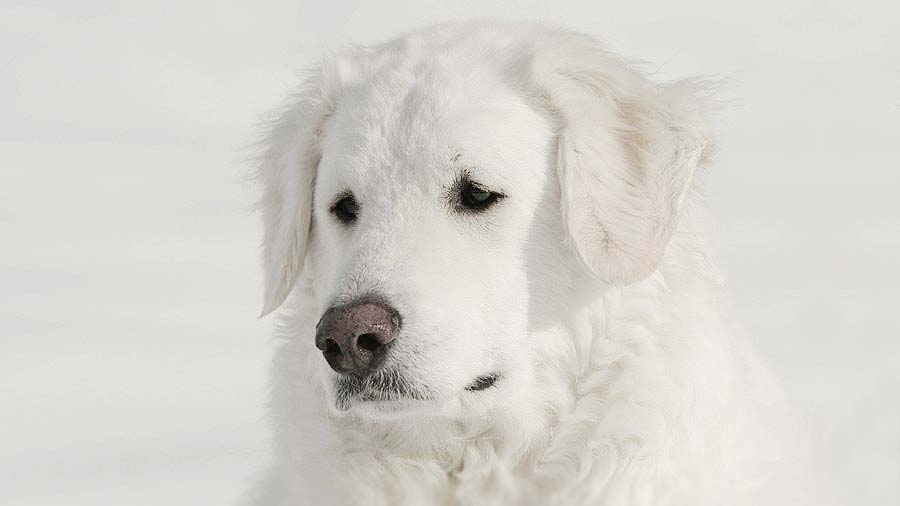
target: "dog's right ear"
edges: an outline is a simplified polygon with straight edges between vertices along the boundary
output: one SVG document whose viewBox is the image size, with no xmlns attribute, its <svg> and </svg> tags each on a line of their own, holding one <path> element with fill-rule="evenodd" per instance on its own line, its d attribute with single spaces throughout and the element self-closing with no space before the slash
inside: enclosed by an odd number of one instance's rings
<svg viewBox="0 0 900 506">
<path fill-rule="evenodd" d="M 265 316 L 279 307 L 290 293 L 303 266 L 312 220 L 312 209 L 314 185 L 321 155 L 320 144 L 324 123 L 334 110 L 345 79 L 346 63 L 335 57 L 324 62 L 307 74 L 299 91 L 291 96 L 287 105 L 272 116 L 262 143 L 257 179 L 262 188 L 262 197 L 259 204 L 262 213 L 264 230 L 262 260 L 264 271 L 265 296 L 261 316 Z"/>
</svg>

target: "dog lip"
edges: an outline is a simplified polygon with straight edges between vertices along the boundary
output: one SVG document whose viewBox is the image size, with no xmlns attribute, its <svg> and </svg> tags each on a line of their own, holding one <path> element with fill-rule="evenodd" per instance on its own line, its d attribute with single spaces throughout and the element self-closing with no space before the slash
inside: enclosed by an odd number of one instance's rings
<svg viewBox="0 0 900 506">
<path fill-rule="evenodd" d="M 429 400 L 430 396 L 426 388 L 417 386 L 406 379 L 401 372 L 396 369 L 388 367 L 363 376 L 355 375 L 337 375 L 334 382 L 335 392 L 335 403 L 339 408 L 346 409 L 353 403 L 384 403 Z"/>
<path fill-rule="evenodd" d="M 495 385 L 496 381 L 501 378 L 499 373 L 493 373 L 491 374 L 485 375 L 477 377 L 473 382 L 473 383 L 466 387 L 465 390 L 471 392 L 476 392 L 485 390 Z"/>
</svg>

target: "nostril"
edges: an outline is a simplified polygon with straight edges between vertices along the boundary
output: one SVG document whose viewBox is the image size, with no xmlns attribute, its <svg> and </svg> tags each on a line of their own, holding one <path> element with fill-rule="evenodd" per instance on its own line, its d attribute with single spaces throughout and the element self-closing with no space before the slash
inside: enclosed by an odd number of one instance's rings
<svg viewBox="0 0 900 506">
<path fill-rule="evenodd" d="M 325 348 L 322 353 L 327 356 L 331 356 L 336 357 L 341 355 L 341 351 L 340 347 L 335 340 L 331 339 L 327 339 L 325 343 Z"/>
<path fill-rule="evenodd" d="M 380 341 L 376 335 L 371 333 L 367 333 L 359 336 L 357 342 L 358 347 L 367 351 L 373 352 L 380 348 L 382 345 Z"/>
</svg>

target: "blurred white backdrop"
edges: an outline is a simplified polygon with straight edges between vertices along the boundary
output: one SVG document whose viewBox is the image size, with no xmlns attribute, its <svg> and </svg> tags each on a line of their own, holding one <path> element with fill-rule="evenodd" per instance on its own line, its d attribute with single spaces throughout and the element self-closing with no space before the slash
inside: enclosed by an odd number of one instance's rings
<svg viewBox="0 0 900 506">
<path fill-rule="evenodd" d="M 258 321 L 260 278 L 256 260 L 260 235 L 244 160 L 260 114 L 277 104 L 296 82 L 296 73 L 329 48 L 349 42 L 371 43 L 428 23 L 471 16 L 542 20 L 600 36 L 617 53 L 644 61 L 657 80 L 708 74 L 726 81 L 720 97 L 728 104 L 716 120 L 721 154 L 703 186 L 718 224 L 719 260 L 731 284 L 738 312 L 778 371 L 819 444 L 824 471 L 832 475 L 842 504 L 881 506 L 900 502 L 900 312 L 897 308 L 900 279 L 900 3 L 888 1 L 843 5 L 839 2 L 650 2 L 326 1 L 121 3 L 116 1 L 56 2 L 0 0 L 0 505 L 171 505 L 230 504 L 266 459 L 267 431 L 264 416 L 270 321 Z"/>
</svg>

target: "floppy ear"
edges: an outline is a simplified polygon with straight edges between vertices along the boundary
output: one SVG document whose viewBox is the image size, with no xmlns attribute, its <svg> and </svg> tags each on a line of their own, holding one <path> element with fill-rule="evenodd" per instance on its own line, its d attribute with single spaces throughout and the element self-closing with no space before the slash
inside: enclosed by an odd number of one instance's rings
<svg viewBox="0 0 900 506">
<path fill-rule="evenodd" d="M 561 122 L 558 140 L 557 167 L 560 184 L 563 221 L 578 255 L 592 273 L 611 284 L 626 284 L 645 278 L 657 269 L 677 221 L 696 169 L 709 153 L 710 143 L 688 84 L 654 87 L 626 64 L 600 48 L 588 37 L 571 34 L 536 49 L 531 67 L 531 76 Z"/>
<path fill-rule="evenodd" d="M 320 159 L 320 139 L 325 120 L 333 113 L 342 84 L 339 63 L 334 59 L 309 72 L 298 92 L 292 96 L 290 102 L 269 121 L 268 131 L 262 143 L 262 152 L 257 177 L 262 187 L 261 209 L 264 227 L 263 250 L 262 255 L 265 287 L 264 306 L 261 316 L 265 316 L 279 307 L 288 296 L 303 266 L 312 219 L 313 188 Z"/>
</svg>

